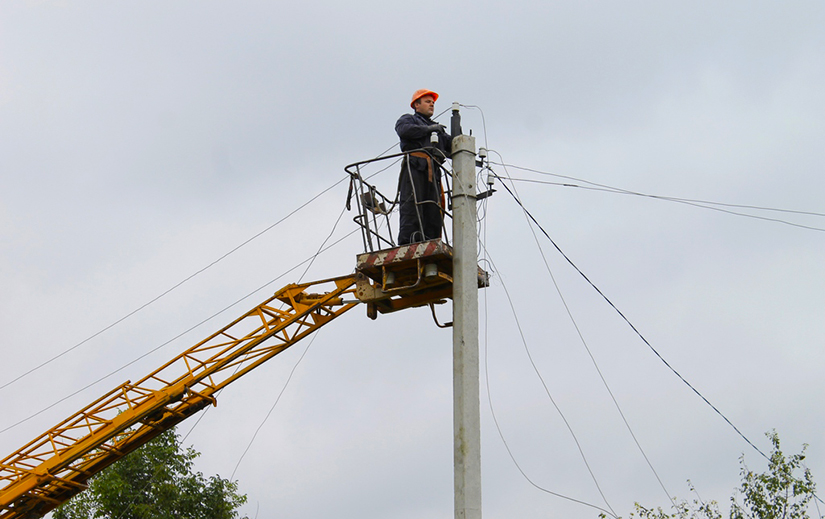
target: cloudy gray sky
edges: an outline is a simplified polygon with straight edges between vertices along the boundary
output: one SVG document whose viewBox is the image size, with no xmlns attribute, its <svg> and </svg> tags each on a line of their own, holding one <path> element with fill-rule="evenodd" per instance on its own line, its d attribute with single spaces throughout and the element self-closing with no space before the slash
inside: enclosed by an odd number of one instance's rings
<svg viewBox="0 0 825 519">
<path fill-rule="evenodd" d="M 481 107 L 463 109 L 464 128 L 516 166 L 660 196 L 824 213 L 825 103 L 825 6 L 817 1 L 761 2 L 376 2 L 73 2 L 3 1 L 0 11 L 0 307 L 3 384 L 91 336 L 262 231 L 343 177 L 345 164 L 376 156 L 397 142 L 392 127 L 417 87 L 438 90 L 437 113 L 454 101 Z M 819 229 L 815 230 L 657 199 L 553 185 L 516 183 L 525 205 L 575 264 L 615 303 L 664 358 L 765 452 L 764 432 L 776 428 L 788 453 L 809 442 L 808 466 L 825 479 L 823 424 L 825 345 L 825 218 L 813 215 L 715 206 Z M 428 310 L 416 309 L 370 321 L 359 307 L 321 331 L 309 349 L 302 343 L 227 389 L 186 439 L 201 453 L 198 470 L 228 478 L 301 357 L 291 381 L 234 476 L 250 500 L 243 512 L 258 517 L 450 518 L 452 513 L 451 333 L 434 327 Z M 481 294 L 490 400 L 508 447 L 535 485 L 605 508 L 568 431 L 531 365 L 506 295 L 510 296 L 536 367 L 580 442 L 610 506 L 625 517 L 635 501 L 663 506 L 668 500 L 633 442 L 555 290 L 523 214 L 502 187 L 487 205 L 483 241 L 496 268 L 492 286 Z M 672 373 L 540 234 L 540 244 L 577 325 L 636 436 L 670 493 L 689 498 L 687 478 L 706 499 L 726 501 L 738 481 L 739 455 L 761 470 L 759 455 Z M 167 341 L 310 257 L 327 237 L 344 206 L 347 185 L 340 184 L 303 210 L 130 318 L 0 392 L 0 429 L 16 423 Z M 486 379 L 482 381 L 484 515 L 488 517 L 596 517 L 596 511 L 537 490 L 519 473 L 494 425 Z M 0 435 L 0 451 L 10 452 L 118 383 L 139 378 L 300 275 L 300 269 L 155 353 Z M 305 279 L 348 274 L 362 245 L 352 236 L 317 259 Z M 494 165 L 498 174 L 553 183 L 559 178 Z M 381 190 L 395 190 L 394 168 L 374 177 Z M 354 229 L 347 214 L 332 234 L 335 240 Z"/>
</svg>

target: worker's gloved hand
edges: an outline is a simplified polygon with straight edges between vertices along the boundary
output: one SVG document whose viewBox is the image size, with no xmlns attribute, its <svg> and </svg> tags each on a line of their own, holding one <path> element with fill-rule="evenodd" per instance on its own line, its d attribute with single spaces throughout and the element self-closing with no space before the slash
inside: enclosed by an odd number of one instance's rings
<svg viewBox="0 0 825 519">
<path fill-rule="evenodd" d="M 435 124 L 428 126 L 428 132 L 434 132 L 443 133 L 446 131 L 446 127 L 444 125 L 439 124 Z"/>
</svg>

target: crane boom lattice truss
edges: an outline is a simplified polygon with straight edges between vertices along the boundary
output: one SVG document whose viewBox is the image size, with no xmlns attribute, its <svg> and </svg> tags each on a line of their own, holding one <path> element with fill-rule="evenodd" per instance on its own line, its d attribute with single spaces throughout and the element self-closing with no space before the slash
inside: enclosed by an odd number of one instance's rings
<svg viewBox="0 0 825 519">
<path fill-rule="evenodd" d="M 210 404 L 216 404 L 216 392 L 355 306 L 358 301 L 342 299 L 355 293 L 355 274 L 311 283 L 289 285 L 227 326 L 182 353 L 136 383 L 124 383 L 0 461 L 0 519 L 18 519 L 40 517 L 84 489 L 90 477 L 158 435 Z M 319 288 L 328 289 L 322 293 L 309 293 Z"/>
</svg>

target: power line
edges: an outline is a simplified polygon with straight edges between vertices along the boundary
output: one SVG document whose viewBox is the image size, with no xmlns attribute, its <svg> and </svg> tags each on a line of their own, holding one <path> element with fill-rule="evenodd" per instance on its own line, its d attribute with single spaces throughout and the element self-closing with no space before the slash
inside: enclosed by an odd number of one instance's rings
<svg viewBox="0 0 825 519">
<path fill-rule="evenodd" d="M 256 429 L 247 445 L 236 464 L 229 479 L 233 479 L 239 467 L 264 425 L 268 420 L 287 388 L 292 379 L 294 374 L 306 355 L 317 337 L 318 332 L 316 332 L 294 365 L 276 398 L 274 402 L 270 407 L 267 413 Z"/>
<path fill-rule="evenodd" d="M 615 406 L 626 428 L 645 461 L 665 494 L 672 504 L 674 509 L 678 508 L 676 503 L 660 477 L 639 441 L 601 370 L 578 325 L 566 300 L 563 295 L 549 264 L 534 229 L 533 224 L 524 210 L 525 217 L 530 230 L 548 273 L 559 297 L 572 324 L 598 375 Z M 505 167 L 509 180 L 513 180 Z M 515 195 L 518 196 L 517 190 Z"/>
<path fill-rule="evenodd" d="M 159 300 L 193 278 L 202 273 L 285 221 L 292 216 L 347 179 L 344 177 L 322 191 L 280 219 L 241 243 L 205 266 L 142 305 L 71 347 L 43 362 L 0 386 L 0 391 L 60 358 L 105 332 Z"/>
<path fill-rule="evenodd" d="M 741 438 L 766 459 L 770 458 L 757 447 L 717 408 L 664 359 L 661 355 L 622 312 L 615 305 L 578 267 L 561 249 L 541 225 L 526 208 L 521 201 L 510 189 L 504 181 L 502 184 L 511 196 L 522 209 L 538 227 L 550 242 L 562 256 L 585 280 L 619 315 L 658 358 L 685 384 L 723 419 L 728 425 L 732 427 Z M 496 176 L 502 181 L 501 177 Z"/>
<path fill-rule="evenodd" d="M 608 501 L 585 455 L 582 447 L 570 424 L 553 397 L 543 377 L 534 361 L 522 329 L 512 300 L 503 279 L 499 276 L 524 347 L 532 367 L 544 389 L 550 401 L 565 424 L 576 445 L 580 455 L 599 493 L 609 510 L 551 491 L 540 486 L 530 479 L 518 463 L 509 447 L 498 422 L 492 402 L 489 379 L 487 330 L 487 302 L 486 291 L 484 298 L 484 314 L 485 382 L 487 390 L 488 400 L 493 418 L 500 437 L 509 455 L 519 471 L 531 485 L 543 491 L 556 496 L 595 508 L 612 517 L 618 517 Z M 483 254 L 483 261 L 489 262 L 493 269 L 497 271 L 494 263 L 490 257 L 485 244 L 486 238 L 486 222 L 479 236 L 480 253 Z M 486 198 L 483 203 L 486 209 Z"/>
<path fill-rule="evenodd" d="M 696 199 L 671 197 L 667 196 L 651 195 L 598 183 L 575 177 L 557 174 L 552 173 L 505 163 L 504 162 L 496 163 L 491 161 L 492 164 L 500 165 L 506 168 L 511 168 L 535 173 L 548 176 L 573 180 L 609 190 L 636 195 L 683 201 L 687 201 L 708 204 L 730 207 L 745 208 L 798 214 L 825 217 L 825 213 L 777 208 L 751 205 L 726 203 Z"/>
<path fill-rule="evenodd" d="M 825 217 L 825 214 L 816 212 L 786 209 L 752 205 L 737 204 L 651 194 L 639 192 L 597 183 L 564 175 L 560 175 L 503 163 L 491 162 L 489 163 L 508 168 L 512 168 L 565 179 L 573 180 L 587 184 L 586 186 L 562 182 L 553 182 L 530 179 L 524 179 L 510 178 L 515 182 L 521 182 L 550 185 L 596 191 L 601 191 L 619 194 L 635 196 L 673 202 L 720 212 L 737 216 L 779 223 L 795 227 L 821 232 L 825 232 L 825 228 L 801 224 L 781 219 L 730 210 L 725 208 L 737 208 L 818 217 Z"/>
<path fill-rule="evenodd" d="M 128 367 L 197 328 L 245 300 L 305 264 L 314 260 L 318 253 L 306 259 L 264 284 L 215 313 L 161 344 L 137 357 L 129 362 L 92 382 L 74 392 L 67 395 L 46 407 L 19 421 L 0 430 L 0 434 L 4 433 L 30 420 L 72 397 L 88 389 Z M 322 252 L 328 250 L 356 233 L 356 229 L 326 247 Z"/>
<path fill-rule="evenodd" d="M 290 382 L 297 368 L 318 336 L 316 332 L 312 337 L 309 343 L 293 367 L 287 379 L 282 388 L 268 412 L 255 431 L 237 462 L 229 479 L 232 480 L 242 461 L 250 449 L 260 431 L 276 407 Z M 299 284 L 306 274 L 314 261 L 321 252 L 328 241 L 334 233 L 346 209 L 346 207 L 340 214 L 333 226 L 329 234 L 324 240 L 313 258 L 299 278 L 298 282 Z"/>
<path fill-rule="evenodd" d="M 486 334 L 487 326 L 487 317 L 486 294 L 484 307 L 485 331 L 485 379 L 487 390 L 488 401 L 495 426 L 509 456 L 520 473 L 528 482 L 536 488 L 551 495 L 596 509 L 617 519 L 619 518 L 608 502 L 584 454 L 581 446 L 571 426 L 550 393 L 548 388 L 533 360 L 528 347 L 513 303 L 502 276 L 499 276 L 506 296 L 511 308 L 512 313 L 523 344 L 527 352 L 530 362 L 538 376 L 551 402 L 563 420 L 575 443 L 588 471 L 596 486 L 599 493 L 609 509 L 609 511 L 596 505 L 549 490 L 535 483 L 526 473 L 516 459 L 503 433 L 495 412 L 490 389 Z M 488 256 L 487 260 L 494 266 L 492 267 L 497 270 L 493 261 Z"/>
</svg>

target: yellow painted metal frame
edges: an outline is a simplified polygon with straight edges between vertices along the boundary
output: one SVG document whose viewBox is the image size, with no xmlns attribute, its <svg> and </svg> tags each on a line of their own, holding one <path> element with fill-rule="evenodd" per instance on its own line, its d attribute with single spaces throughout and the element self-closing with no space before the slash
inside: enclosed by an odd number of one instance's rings
<svg viewBox="0 0 825 519">
<path fill-rule="evenodd" d="M 345 301 L 342 297 L 354 295 L 355 274 L 311 283 L 289 285 L 230 324 L 176 357 L 136 383 L 126 382 L 0 461 L 0 519 L 17 519 L 41 517 L 85 488 L 90 477 L 166 430 L 210 404 L 216 404 L 216 392 L 355 306 L 356 300 Z M 329 291 L 319 294 L 308 293 L 316 287 L 330 287 Z"/>
</svg>

